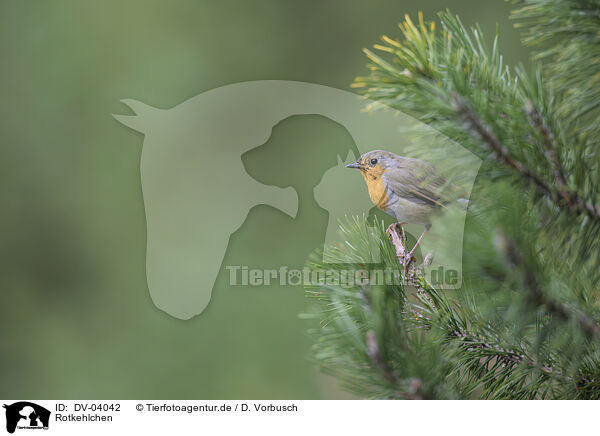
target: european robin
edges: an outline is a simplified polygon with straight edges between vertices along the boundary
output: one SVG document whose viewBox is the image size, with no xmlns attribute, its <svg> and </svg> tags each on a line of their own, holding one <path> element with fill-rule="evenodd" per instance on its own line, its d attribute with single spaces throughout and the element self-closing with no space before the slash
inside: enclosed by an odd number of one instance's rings
<svg viewBox="0 0 600 436">
<path fill-rule="evenodd" d="M 380 209 L 395 218 L 402 224 L 421 224 L 426 227 L 408 256 L 410 260 L 413 253 L 431 226 L 431 219 L 442 213 L 448 202 L 445 198 L 443 190 L 448 186 L 446 179 L 438 173 L 437 169 L 432 164 L 419 159 L 403 157 L 387 151 L 373 150 L 362 155 L 356 162 L 345 167 L 359 169 L 365 179 L 372 202 Z"/>
</svg>

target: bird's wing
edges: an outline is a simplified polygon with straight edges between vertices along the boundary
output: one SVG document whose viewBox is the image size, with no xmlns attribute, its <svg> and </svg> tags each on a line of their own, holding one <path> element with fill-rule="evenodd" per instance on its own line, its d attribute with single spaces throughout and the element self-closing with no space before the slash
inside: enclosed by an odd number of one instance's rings
<svg viewBox="0 0 600 436">
<path fill-rule="evenodd" d="M 443 207 L 447 202 L 442 198 L 441 191 L 446 183 L 446 179 L 437 173 L 436 169 L 432 165 L 422 161 L 413 160 L 410 166 L 388 169 L 383 176 L 391 190 L 397 195 L 401 197 L 416 203 L 425 204 L 438 207 Z"/>
</svg>

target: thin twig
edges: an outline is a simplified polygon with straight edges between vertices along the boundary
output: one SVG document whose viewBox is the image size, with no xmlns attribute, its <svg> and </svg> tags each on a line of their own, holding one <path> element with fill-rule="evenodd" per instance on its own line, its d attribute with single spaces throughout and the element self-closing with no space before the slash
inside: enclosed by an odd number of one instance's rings
<svg viewBox="0 0 600 436">
<path fill-rule="evenodd" d="M 366 335 L 367 353 L 372 362 L 378 367 L 382 375 L 387 381 L 391 383 L 396 384 L 396 379 L 393 374 L 386 362 L 381 355 L 379 348 L 375 331 L 369 330 Z"/>
<path fill-rule="evenodd" d="M 554 137 L 547 125 L 540 112 L 533 107 L 532 103 L 528 99 L 527 103 L 526 112 L 535 126 L 542 136 L 545 156 L 549 160 L 553 167 L 553 171 L 556 184 L 560 188 L 559 193 L 572 210 L 573 204 L 572 196 L 568 189 L 567 179 L 564 168 L 559 159 L 558 154 L 554 145 Z"/>
</svg>

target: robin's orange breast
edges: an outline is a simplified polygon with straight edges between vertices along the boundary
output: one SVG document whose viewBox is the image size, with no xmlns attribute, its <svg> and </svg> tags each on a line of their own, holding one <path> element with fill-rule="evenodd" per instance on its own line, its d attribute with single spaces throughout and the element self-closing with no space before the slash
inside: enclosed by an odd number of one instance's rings
<svg viewBox="0 0 600 436">
<path fill-rule="evenodd" d="M 365 172 L 363 171 L 362 173 L 367 185 L 368 189 L 369 195 L 373 203 L 380 209 L 384 211 L 387 211 L 389 204 L 389 199 L 386 192 L 387 191 L 387 187 L 383 180 L 383 171 L 373 171 Z"/>
</svg>

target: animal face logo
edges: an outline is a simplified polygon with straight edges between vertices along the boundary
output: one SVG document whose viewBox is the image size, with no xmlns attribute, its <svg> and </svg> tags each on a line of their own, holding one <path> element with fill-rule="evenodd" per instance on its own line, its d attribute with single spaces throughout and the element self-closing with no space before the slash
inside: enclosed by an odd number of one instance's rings
<svg viewBox="0 0 600 436">
<path fill-rule="evenodd" d="M 51 412 L 43 407 L 31 402 L 22 401 L 8 405 L 4 405 L 6 417 L 6 429 L 8 433 L 14 433 L 17 428 L 32 429 L 48 429 L 50 416 Z"/>
<path fill-rule="evenodd" d="M 297 215 L 299 198 L 293 179 L 301 172 L 290 174 L 288 182 L 275 182 L 249 175 L 241 160 L 243 154 L 267 143 L 285 121 L 299 116 L 319 115 L 346 128 L 350 140 L 337 165 L 324 172 L 321 182 L 314 188 L 314 200 L 330 214 L 324 243 L 336 240 L 337 222 L 347 216 L 369 214 L 372 208 L 364 182 L 343 167 L 370 149 L 379 148 L 414 157 L 438 157 L 436 163 L 442 171 L 459 173 L 469 193 L 481 161 L 463 148 L 422 123 L 391 109 L 365 112 L 366 101 L 351 93 L 315 84 L 286 81 L 257 81 L 229 85 L 203 93 L 171 109 L 157 109 L 135 100 L 122 100 L 136 115 L 115 115 L 116 119 L 125 125 L 144 134 L 141 162 L 141 179 L 147 225 L 146 275 L 151 296 L 156 306 L 177 318 L 188 319 L 202 312 L 207 306 L 231 236 L 244 222 L 250 209 L 257 205 L 266 204 L 292 217 Z M 436 244 L 436 255 L 445 266 L 460 270 L 462 243 Z M 461 242 L 465 216 L 459 214 L 437 228 L 446 241 L 450 235 Z M 272 156 L 270 164 L 277 165 L 281 157 Z M 312 165 L 308 158 L 297 165 Z M 312 163 L 318 163 L 319 156 L 313 156 Z M 433 243 L 436 238 L 428 235 L 428 242 Z"/>
</svg>

